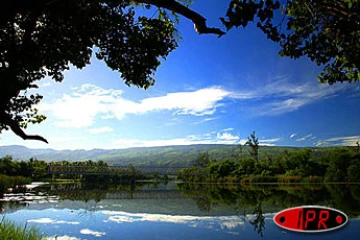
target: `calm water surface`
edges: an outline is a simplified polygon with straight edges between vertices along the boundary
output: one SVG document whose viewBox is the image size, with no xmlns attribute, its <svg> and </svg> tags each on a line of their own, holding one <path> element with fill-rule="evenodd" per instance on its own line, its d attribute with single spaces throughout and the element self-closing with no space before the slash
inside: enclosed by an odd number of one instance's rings
<svg viewBox="0 0 360 240">
<path fill-rule="evenodd" d="M 51 239 L 228 239 L 339 239 L 343 238 L 356 239 L 360 236 L 360 185 L 329 185 L 305 186 L 301 185 L 289 186 L 261 186 L 243 187 L 236 185 L 193 185 L 169 183 L 165 184 L 145 184 L 110 186 L 87 186 L 82 184 L 50 185 L 44 185 L 33 189 L 30 193 L 6 195 L 1 201 L 2 213 L 8 219 L 22 224 L 35 225 Z M 338 209 L 346 213 L 350 219 L 349 223 L 342 229 L 326 233 L 308 234 L 285 231 L 275 225 L 272 219 L 275 213 L 286 208 L 308 204 L 326 206 Z"/>
</svg>

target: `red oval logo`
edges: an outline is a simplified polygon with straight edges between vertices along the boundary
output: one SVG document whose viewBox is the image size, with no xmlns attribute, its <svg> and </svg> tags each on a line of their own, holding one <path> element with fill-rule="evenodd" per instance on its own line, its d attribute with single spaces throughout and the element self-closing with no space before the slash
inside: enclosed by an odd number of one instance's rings
<svg viewBox="0 0 360 240">
<path fill-rule="evenodd" d="M 297 207 L 286 209 L 276 214 L 273 219 L 276 224 L 280 227 L 291 231 L 306 232 L 320 232 L 331 231 L 343 227 L 348 222 L 348 217 L 342 212 L 338 210 L 326 207 L 320 206 L 300 206 Z"/>
</svg>

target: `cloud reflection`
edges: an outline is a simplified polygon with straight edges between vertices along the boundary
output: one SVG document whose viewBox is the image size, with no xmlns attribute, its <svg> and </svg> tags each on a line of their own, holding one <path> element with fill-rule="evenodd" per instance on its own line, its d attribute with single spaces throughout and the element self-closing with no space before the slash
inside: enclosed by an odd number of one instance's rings
<svg viewBox="0 0 360 240">
<path fill-rule="evenodd" d="M 38 219 L 31 219 L 26 222 L 30 222 L 46 224 L 64 224 L 77 225 L 81 223 L 79 222 L 75 222 L 60 220 L 55 220 L 48 218 L 42 218 Z"/>
<path fill-rule="evenodd" d="M 101 232 L 95 231 L 88 229 L 83 229 L 79 231 L 81 232 L 79 233 L 87 235 L 92 235 L 96 237 L 100 237 L 106 234 L 105 232 Z"/>
<path fill-rule="evenodd" d="M 141 213 L 130 213 L 119 211 L 102 211 L 102 213 L 106 215 L 110 215 L 107 220 L 103 222 L 129 223 L 138 222 L 145 222 L 143 221 L 152 222 L 172 223 L 179 224 L 185 224 L 189 226 L 195 228 L 200 227 L 223 230 L 227 230 L 229 231 L 241 226 L 245 223 L 239 216 L 201 216 L 179 215 L 151 214 Z"/>
<path fill-rule="evenodd" d="M 44 240 L 80 240 L 80 238 L 73 237 L 65 235 L 63 236 L 53 236 L 44 238 Z"/>
</svg>

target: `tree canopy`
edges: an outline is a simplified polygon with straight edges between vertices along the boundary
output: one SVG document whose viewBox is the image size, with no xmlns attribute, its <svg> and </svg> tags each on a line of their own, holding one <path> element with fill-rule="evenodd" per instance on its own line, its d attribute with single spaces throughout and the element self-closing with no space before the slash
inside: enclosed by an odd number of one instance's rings
<svg viewBox="0 0 360 240">
<path fill-rule="evenodd" d="M 193 21 L 195 30 L 200 34 L 214 34 L 220 37 L 226 33 L 219 28 L 207 26 L 205 17 L 189 8 L 193 0 L 12 0 L 0 9 L 0 132 L 10 129 L 21 138 L 48 141 L 39 135 L 27 135 L 23 130 L 31 123 L 39 123 L 47 119 L 34 107 L 43 99 L 39 94 L 27 96 L 26 90 L 38 87 L 34 82 L 48 76 L 57 81 L 63 81 L 63 73 L 71 65 L 81 69 L 90 63 L 90 59 L 93 53 L 111 69 L 119 72 L 126 84 L 146 89 L 155 83 L 154 74 L 160 63 L 160 58 L 166 58 L 177 46 L 178 37 L 175 26 L 179 15 Z M 306 56 L 325 69 L 319 76 L 319 80 L 330 84 L 347 81 L 351 82 L 360 80 L 360 36 L 359 3 L 355 0 L 330 0 L 318 1 L 296 0 L 283 2 L 268 0 L 231 0 L 225 16 L 220 18 L 227 32 L 234 27 L 246 27 L 249 22 L 256 22 L 257 26 L 272 40 L 279 43 L 282 49 L 279 55 L 294 58 Z M 144 15 L 134 16 L 140 5 L 147 9 L 155 6 L 158 10 L 158 16 L 148 17 Z"/>
<path fill-rule="evenodd" d="M 267 36 L 271 40 L 279 43 L 282 48 L 278 55 L 294 58 L 298 58 L 305 55 L 318 65 L 323 67 L 323 71 L 318 76 L 319 82 L 332 84 L 336 82 L 342 82 L 347 81 L 352 82 L 360 80 L 360 23 L 359 8 L 360 4 L 358 0 L 325 0 L 321 1 L 309 0 L 298 0 L 288 1 L 282 4 L 278 1 L 273 1 L 269 0 L 263 1 L 232 0 L 226 14 L 226 18 L 220 18 L 228 30 L 234 27 L 246 27 L 249 21 L 255 21 L 257 25 Z"/>
</svg>

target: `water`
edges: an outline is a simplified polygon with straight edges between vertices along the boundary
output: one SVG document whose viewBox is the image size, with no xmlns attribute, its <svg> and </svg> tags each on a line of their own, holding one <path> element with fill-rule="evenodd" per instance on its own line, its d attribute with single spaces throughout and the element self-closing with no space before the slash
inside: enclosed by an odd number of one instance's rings
<svg viewBox="0 0 360 240">
<path fill-rule="evenodd" d="M 45 185 L 32 189 L 31 193 L 7 195 L 0 203 L 3 209 L 2 215 L 9 219 L 21 224 L 35 225 L 51 239 L 182 239 L 338 239 L 343 238 L 356 239 L 360 233 L 360 185 L 322 185 L 310 186 L 300 185 L 288 186 L 260 185 L 249 187 L 243 187 L 236 185 L 193 185 L 169 183 L 170 184 L 145 184 L 110 186 L 90 186 L 81 184 L 51 185 Z M 272 219 L 275 213 L 286 208 L 308 204 L 326 206 L 338 209 L 346 213 L 350 219 L 349 223 L 342 229 L 326 233 L 308 234 L 286 231 L 276 226 Z"/>
</svg>

